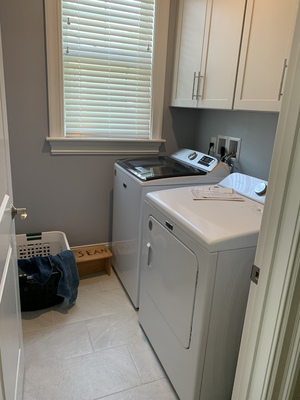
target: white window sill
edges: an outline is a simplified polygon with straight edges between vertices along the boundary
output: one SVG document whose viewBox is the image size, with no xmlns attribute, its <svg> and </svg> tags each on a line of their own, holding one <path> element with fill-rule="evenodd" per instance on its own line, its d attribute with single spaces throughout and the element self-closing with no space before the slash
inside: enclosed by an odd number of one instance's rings
<svg viewBox="0 0 300 400">
<path fill-rule="evenodd" d="M 50 144 L 51 150 L 51 154 L 63 155 L 70 154 L 78 155 L 81 154 L 95 154 L 118 155 L 135 155 L 144 154 L 155 155 L 159 153 L 160 144 L 165 143 L 165 139 L 139 140 L 108 140 L 93 138 L 77 138 L 47 137 L 46 139 Z"/>
</svg>

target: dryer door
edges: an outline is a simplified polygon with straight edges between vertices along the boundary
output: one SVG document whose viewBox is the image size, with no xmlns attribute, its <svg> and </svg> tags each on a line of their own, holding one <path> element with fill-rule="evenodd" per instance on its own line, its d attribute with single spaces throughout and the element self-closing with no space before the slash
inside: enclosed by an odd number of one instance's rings
<svg viewBox="0 0 300 400">
<path fill-rule="evenodd" d="M 148 245 L 148 260 L 145 279 L 147 291 L 163 317 L 175 334 L 178 339 L 185 348 L 189 348 L 190 344 L 191 331 L 198 272 L 198 264 L 196 255 L 154 218 L 151 216 L 148 221 L 149 226 Z"/>
</svg>

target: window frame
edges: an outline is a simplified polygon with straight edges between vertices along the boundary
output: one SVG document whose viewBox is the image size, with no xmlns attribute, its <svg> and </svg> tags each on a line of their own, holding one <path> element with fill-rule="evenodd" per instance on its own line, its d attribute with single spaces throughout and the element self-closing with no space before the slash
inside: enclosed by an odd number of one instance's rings
<svg viewBox="0 0 300 400">
<path fill-rule="evenodd" d="M 127 139 L 115 140 L 91 137 L 66 137 L 64 126 L 64 101 L 63 78 L 62 41 L 62 31 L 61 0 L 45 0 L 46 49 L 47 61 L 48 101 L 49 121 L 49 136 L 45 139 L 49 142 L 51 149 L 51 154 L 115 154 L 119 155 L 158 154 L 160 145 L 166 141 L 162 137 L 162 129 L 164 97 L 165 80 L 167 57 L 167 49 L 169 18 L 170 0 L 157 0 L 156 6 L 155 25 L 153 74 L 152 93 L 152 138 L 143 140 L 131 139 Z"/>
</svg>

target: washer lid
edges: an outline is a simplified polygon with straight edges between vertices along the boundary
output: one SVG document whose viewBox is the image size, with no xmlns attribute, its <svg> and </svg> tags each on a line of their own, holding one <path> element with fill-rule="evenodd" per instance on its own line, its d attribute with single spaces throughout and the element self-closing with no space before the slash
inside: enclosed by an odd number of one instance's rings
<svg viewBox="0 0 300 400">
<path fill-rule="evenodd" d="M 142 181 L 146 181 L 165 178 L 172 177 L 189 176 L 198 175 L 206 175 L 206 172 L 192 165 L 185 164 L 177 160 L 171 158 L 167 156 L 159 156 L 157 157 L 149 157 L 126 159 L 117 161 L 117 164 L 121 166 Z"/>
<path fill-rule="evenodd" d="M 170 224 L 174 225 L 173 232 L 176 236 L 176 226 L 179 227 L 201 244 L 206 249 L 211 252 L 242 248 L 246 248 L 256 246 L 262 217 L 263 205 L 244 197 L 242 201 L 204 200 L 194 200 L 191 192 L 195 187 L 187 187 L 171 189 L 148 193 L 146 197 L 147 202 L 164 214 L 165 221 L 160 221 L 167 226 L 166 221 Z"/>
</svg>

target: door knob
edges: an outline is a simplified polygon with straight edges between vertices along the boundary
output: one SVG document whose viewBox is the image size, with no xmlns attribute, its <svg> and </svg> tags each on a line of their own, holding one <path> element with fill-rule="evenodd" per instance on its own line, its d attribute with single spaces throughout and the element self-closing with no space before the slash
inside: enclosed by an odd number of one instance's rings
<svg viewBox="0 0 300 400">
<path fill-rule="evenodd" d="M 26 210 L 26 208 L 17 208 L 13 205 L 11 205 L 11 213 L 12 219 L 14 219 L 16 215 L 20 215 L 20 216 L 22 220 L 26 219 L 27 215 Z"/>
</svg>

